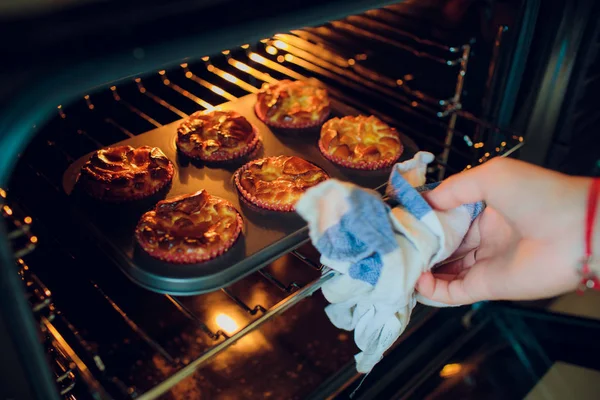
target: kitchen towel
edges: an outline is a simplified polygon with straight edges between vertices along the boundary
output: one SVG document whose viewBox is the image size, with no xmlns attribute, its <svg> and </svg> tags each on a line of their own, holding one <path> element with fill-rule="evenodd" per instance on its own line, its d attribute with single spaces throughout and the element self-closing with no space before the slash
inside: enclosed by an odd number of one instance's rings
<svg viewBox="0 0 600 400">
<path fill-rule="evenodd" d="M 394 166 L 388 182 L 386 194 L 396 206 L 390 207 L 377 192 L 332 179 L 324 182 L 307 191 L 296 205 L 296 210 L 308 223 L 310 239 L 321 255 L 321 263 L 338 273 L 322 286 L 323 294 L 331 304 L 326 307 L 326 313 L 333 324 L 338 328 L 354 332 L 355 341 L 361 352 L 355 356 L 357 369 L 360 373 L 368 373 L 382 357 L 384 353 L 397 339 L 407 326 L 412 311 L 417 301 L 434 306 L 444 306 L 443 304 L 433 303 L 415 293 L 415 285 L 420 275 L 448 257 L 458 248 L 472 222 L 484 208 L 484 203 L 469 204 L 444 212 L 434 211 L 420 194 L 431 189 L 438 184 L 425 185 L 426 166 L 435 159 L 432 153 L 420 152 L 411 159 Z"/>
</svg>

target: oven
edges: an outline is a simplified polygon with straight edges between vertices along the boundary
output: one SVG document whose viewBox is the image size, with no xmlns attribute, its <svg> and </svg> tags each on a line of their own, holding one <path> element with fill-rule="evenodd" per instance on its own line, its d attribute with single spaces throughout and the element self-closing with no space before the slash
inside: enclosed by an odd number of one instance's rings
<svg viewBox="0 0 600 400">
<path fill-rule="evenodd" d="M 70 165 L 91 152 L 172 124 L 199 110 L 204 110 L 256 94 L 263 83 L 314 78 L 326 85 L 332 98 L 346 108 L 377 116 L 400 131 L 415 148 L 432 152 L 437 157 L 426 174 L 434 182 L 499 156 L 513 156 L 571 173 L 598 174 L 598 113 L 593 110 L 592 99 L 599 82 L 600 4 L 593 1 L 488 0 L 360 1 L 137 1 L 127 2 L 90 0 L 85 2 L 12 1 L 0 6 L 3 64 L 0 68 L 0 178 L 2 210 L 0 334 L 6 357 L 2 362 L 1 393 L 5 398 L 137 399 L 456 398 L 516 398 L 524 396 L 558 359 L 599 370 L 598 361 L 591 358 L 600 326 L 596 321 L 545 312 L 539 304 L 485 304 L 449 309 L 417 307 L 407 330 L 372 373 L 363 378 L 355 370 L 353 333 L 337 330 L 326 318 L 320 287 L 332 274 L 320 262 L 304 230 L 252 267 L 200 294 L 158 293 L 127 277 L 94 230 L 77 216 L 77 205 L 63 188 L 63 177 Z"/>
</svg>

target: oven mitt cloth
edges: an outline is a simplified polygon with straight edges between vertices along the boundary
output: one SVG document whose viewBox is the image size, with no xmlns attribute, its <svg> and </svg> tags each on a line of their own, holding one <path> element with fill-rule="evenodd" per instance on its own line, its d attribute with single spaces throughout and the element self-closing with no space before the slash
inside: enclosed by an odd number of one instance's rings
<svg viewBox="0 0 600 400">
<path fill-rule="evenodd" d="M 332 179 L 324 182 L 307 191 L 296 205 L 296 210 L 308 223 L 310 239 L 321 255 L 321 263 L 336 271 L 336 275 L 322 286 L 323 294 L 330 304 L 325 311 L 332 323 L 338 328 L 354 332 L 354 339 L 361 352 L 355 356 L 357 370 L 362 373 L 369 373 L 407 326 L 412 311 L 417 301 L 431 306 L 445 306 L 420 297 L 415 291 L 415 285 L 420 275 L 448 257 L 458 248 L 472 222 L 484 208 L 484 203 L 467 204 L 445 212 L 434 211 L 420 194 L 431 189 L 438 183 L 425 185 L 426 166 L 435 159 L 432 153 L 418 152 L 413 159 L 394 165 L 385 193 L 399 205 L 392 208 L 386 204 L 378 193 L 351 184 Z"/>
</svg>

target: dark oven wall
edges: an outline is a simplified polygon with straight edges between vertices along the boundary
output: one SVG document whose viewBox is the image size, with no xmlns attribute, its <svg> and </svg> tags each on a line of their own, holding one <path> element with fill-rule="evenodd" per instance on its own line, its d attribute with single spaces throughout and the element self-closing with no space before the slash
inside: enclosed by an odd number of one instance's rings
<svg viewBox="0 0 600 400">
<path fill-rule="evenodd" d="M 600 156 L 600 140 L 597 133 L 599 124 L 596 101 L 593 94 L 597 92 L 600 67 L 598 53 L 600 34 L 600 3 L 593 0 L 577 0 L 573 1 L 554 0 L 545 2 L 531 1 L 524 2 L 530 11 L 524 15 L 523 26 L 531 31 L 525 38 L 529 45 L 514 55 L 515 70 L 522 69 L 522 84 L 507 88 L 497 122 L 501 125 L 511 122 L 513 127 L 524 134 L 528 145 L 520 154 L 522 159 L 572 174 L 595 175 L 599 174 L 598 163 Z M 512 76 L 508 76 L 508 81 L 515 81 Z"/>
<path fill-rule="evenodd" d="M 576 34 L 579 34 L 572 40 L 579 44 L 572 63 L 572 82 L 567 88 L 559 117 L 552 142 L 550 143 L 546 163 L 549 167 L 573 174 L 600 175 L 600 118 L 595 94 L 600 88 L 600 5 L 597 1 L 578 6 L 573 12 L 578 21 Z"/>
</svg>

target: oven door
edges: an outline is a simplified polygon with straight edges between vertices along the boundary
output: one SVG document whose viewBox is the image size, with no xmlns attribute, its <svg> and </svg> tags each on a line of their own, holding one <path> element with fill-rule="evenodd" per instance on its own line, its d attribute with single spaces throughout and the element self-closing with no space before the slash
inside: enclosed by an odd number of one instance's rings
<svg viewBox="0 0 600 400">
<path fill-rule="evenodd" d="M 600 374 L 600 362 L 596 356 L 600 348 L 595 338 L 600 332 L 600 322 L 596 319 L 589 319 L 567 314 L 551 313 L 531 304 L 525 306 L 499 302 L 480 304 L 470 309 L 443 309 L 420 325 L 413 334 L 403 336 L 389 355 L 364 379 L 356 378 L 349 384 L 346 376 L 337 381 L 331 379 L 329 388 L 334 392 L 333 398 L 384 399 L 518 399 L 542 399 L 549 395 L 554 398 L 596 398 L 598 384 L 594 382 Z M 322 392 L 316 392 L 313 398 L 322 398 Z"/>
</svg>

